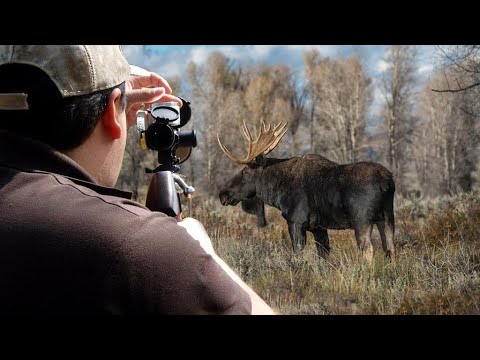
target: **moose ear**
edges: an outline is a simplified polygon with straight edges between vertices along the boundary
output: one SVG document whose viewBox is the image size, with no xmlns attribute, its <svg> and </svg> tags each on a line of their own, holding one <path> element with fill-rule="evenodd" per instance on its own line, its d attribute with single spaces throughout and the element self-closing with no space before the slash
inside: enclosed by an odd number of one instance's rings
<svg viewBox="0 0 480 360">
<path fill-rule="evenodd" d="M 260 154 L 251 161 L 248 165 L 250 168 L 254 169 L 260 167 L 264 167 L 266 163 L 266 160 L 262 153 Z"/>
</svg>

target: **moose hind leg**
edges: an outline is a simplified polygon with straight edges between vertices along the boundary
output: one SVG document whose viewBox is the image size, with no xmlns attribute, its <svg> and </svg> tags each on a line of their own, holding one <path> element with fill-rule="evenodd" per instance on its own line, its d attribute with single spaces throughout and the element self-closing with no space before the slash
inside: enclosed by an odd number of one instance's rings
<svg viewBox="0 0 480 360">
<path fill-rule="evenodd" d="M 355 235 L 357 244 L 363 255 L 366 260 L 371 263 L 373 259 L 373 247 L 371 241 L 371 235 L 373 228 L 373 224 L 362 224 L 364 225 L 355 226 L 354 231 L 355 229 Z"/>
<path fill-rule="evenodd" d="M 383 248 L 385 255 L 387 258 L 391 258 L 394 256 L 393 235 L 390 228 L 387 229 L 389 237 L 387 238 L 385 230 L 386 230 L 385 221 L 381 221 L 376 224 L 381 238 Z"/>
<path fill-rule="evenodd" d="M 311 231 L 313 234 L 318 255 L 323 258 L 326 259 L 328 256 L 330 252 L 329 238 L 327 230 L 319 228 Z"/>
<path fill-rule="evenodd" d="M 302 251 L 305 246 L 306 242 L 306 231 L 302 225 L 292 222 L 288 222 L 288 226 L 289 232 L 292 242 L 293 249 L 296 254 L 298 254 Z"/>
<path fill-rule="evenodd" d="M 392 219 L 388 219 L 386 222 L 386 226 L 385 230 L 387 246 L 388 256 L 392 257 L 395 255 L 394 244 L 394 239 L 395 227 L 394 223 Z"/>
</svg>

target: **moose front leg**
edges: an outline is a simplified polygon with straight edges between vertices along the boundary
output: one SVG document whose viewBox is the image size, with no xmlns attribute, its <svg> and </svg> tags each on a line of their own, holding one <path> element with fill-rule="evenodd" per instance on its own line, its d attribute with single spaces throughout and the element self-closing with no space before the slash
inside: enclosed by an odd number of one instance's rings
<svg viewBox="0 0 480 360">
<path fill-rule="evenodd" d="M 288 222 L 288 226 L 289 232 L 291 238 L 293 249 L 295 254 L 299 254 L 304 247 L 305 247 L 306 241 L 306 232 L 305 227 L 297 223 L 292 222 Z"/>
<path fill-rule="evenodd" d="M 311 231 L 313 234 L 317 250 L 318 255 L 323 258 L 326 259 L 328 256 L 330 251 L 329 238 L 328 233 L 326 229 L 318 228 Z"/>
</svg>

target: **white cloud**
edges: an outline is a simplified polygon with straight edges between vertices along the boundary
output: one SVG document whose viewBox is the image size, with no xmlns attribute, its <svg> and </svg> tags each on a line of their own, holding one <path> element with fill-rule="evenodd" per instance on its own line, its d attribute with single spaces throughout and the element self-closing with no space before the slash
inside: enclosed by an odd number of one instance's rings
<svg viewBox="0 0 480 360">
<path fill-rule="evenodd" d="M 229 58 L 235 60 L 242 62 L 247 61 L 252 61 L 256 62 L 261 61 L 265 61 L 271 54 L 273 50 L 279 46 L 273 45 L 242 45 L 238 46 L 234 45 L 223 45 L 219 46 L 207 46 L 195 48 L 192 51 L 191 60 L 192 60 L 200 64 L 205 62 L 211 52 L 219 51 Z"/>
<path fill-rule="evenodd" d="M 209 49 L 205 46 L 197 46 L 199 47 L 194 47 L 191 51 L 189 56 L 190 58 L 189 60 L 193 61 L 198 64 L 203 64 L 207 60 L 210 53 L 211 53 L 211 49 Z"/>
<path fill-rule="evenodd" d="M 249 52 L 251 57 L 255 60 L 262 59 L 262 60 L 268 57 L 268 56 L 274 48 L 278 47 L 278 45 L 253 45 L 249 47 Z"/>
<path fill-rule="evenodd" d="M 303 52 L 305 51 L 309 51 L 313 49 L 317 49 L 320 53 L 321 55 L 326 56 L 333 56 L 338 49 L 338 46 L 332 45 L 286 45 L 285 47 L 291 50 Z"/>
<path fill-rule="evenodd" d="M 374 89 L 374 102 L 381 102 L 385 100 L 385 99 L 384 95 L 382 91 L 379 87 L 380 86 L 376 86 Z"/>
<path fill-rule="evenodd" d="M 392 66 L 391 63 L 389 63 L 383 60 L 379 60 L 376 65 L 376 70 L 381 73 L 382 72 L 386 71 L 388 68 Z"/>
<path fill-rule="evenodd" d="M 285 45 L 285 47 L 286 47 L 293 50 L 309 50 L 315 46 L 313 45 Z"/>
<path fill-rule="evenodd" d="M 229 45 L 225 46 L 220 46 L 212 48 L 211 52 L 216 51 L 220 51 L 226 56 L 231 59 L 242 61 L 247 60 L 249 55 L 249 52 L 245 50 L 245 46 L 240 46 Z"/>
<path fill-rule="evenodd" d="M 155 72 L 165 77 L 180 76 L 185 66 L 182 61 L 178 61 L 177 56 L 150 56 L 145 54 L 142 45 L 125 45 L 127 46 L 122 46 L 124 53 L 129 63 L 142 67 L 150 71 Z"/>
<path fill-rule="evenodd" d="M 248 60 L 255 51 L 253 53 L 250 51 L 246 51 L 245 46 L 223 45 L 225 46 L 197 46 L 191 49 L 189 53 L 186 57 L 185 63 L 192 61 L 200 65 L 205 63 L 210 55 L 211 54 L 216 51 L 220 51 L 227 57 L 231 59 L 241 61 Z"/>
<path fill-rule="evenodd" d="M 429 65 L 423 65 L 419 67 L 418 72 L 418 73 L 422 74 L 424 73 L 428 73 L 432 71 L 433 69 L 433 65 L 427 64 Z"/>
<path fill-rule="evenodd" d="M 154 71 L 160 74 L 164 74 L 165 76 L 172 77 L 177 76 L 181 77 L 184 72 L 184 65 L 176 61 L 170 61 L 167 63 L 165 63 L 159 66 L 157 70 Z"/>
</svg>

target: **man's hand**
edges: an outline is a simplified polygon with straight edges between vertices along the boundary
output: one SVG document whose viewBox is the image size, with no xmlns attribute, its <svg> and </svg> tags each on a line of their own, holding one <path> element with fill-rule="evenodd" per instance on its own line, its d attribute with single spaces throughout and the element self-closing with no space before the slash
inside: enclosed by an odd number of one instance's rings
<svg viewBox="0 0 480 360">
<path fill-rule="evenodd" d="M 127 106 L 126 110 L 127 128 L 136 124 L 136 113 L 142 106 L 157 102 L 166 102 L 173 101 L 178 103 L 180 107 L 183 105 L 182 101 L 174 95 L 171 95 L 172 89 L 166 80 L 158 74 L 150 72 L 145 72 L 145 75 L 139 75 L 131 76 L 126 82 L 126 96 Z"/>
</svg>

